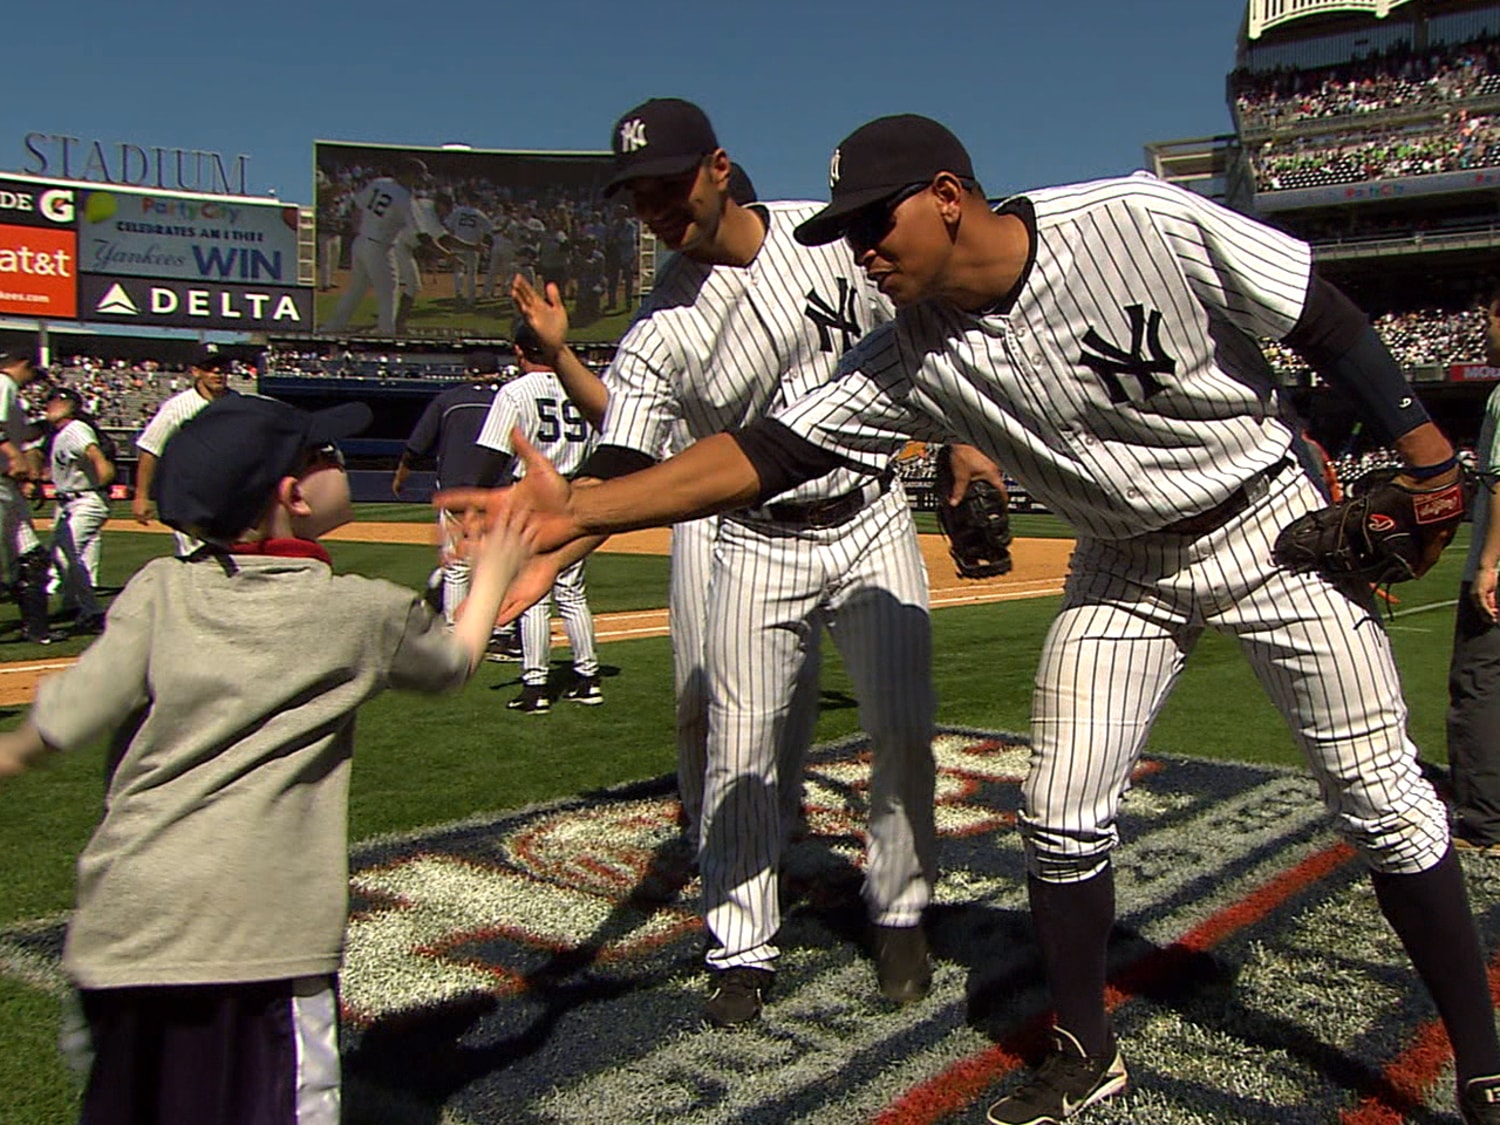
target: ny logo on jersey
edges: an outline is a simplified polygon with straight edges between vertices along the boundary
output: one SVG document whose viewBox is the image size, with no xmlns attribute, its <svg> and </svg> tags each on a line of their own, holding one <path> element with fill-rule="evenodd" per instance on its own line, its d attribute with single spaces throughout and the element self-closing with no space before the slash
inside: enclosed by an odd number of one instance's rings
<svg viewBox="0 0 1500 1125">
<path fill-rule="evenodd" d="M 623 122 L 620 127 L 619 134 L 620 151 L 625 154 L 632 153 L 647 146 L 647 139 L 645 122 L 638 118 L 632 118 Z"/>
<path fill-rule="evenodd" d="M 810 289 L 806 296 L 809 303 L 804 312 L 818 328 L 820 351 L 830 352 L 834 351 L 832 333 L 838 330 L 842 335 L 841 353 L 848 350 L 861 333 L 856 304 L 857 296 L 846 278 L 840 277 L 838 281 L 838 305 L 831 305 L 814 290 Z"/>
<path fill-rule="evenodd" d="M 1122 381 L 1122 376 L 1131 375 L 1138 383 L 1141 400 L 1147 400 L 1164 389 L 1164 384 L 1155 376 L 1175 374 L 1176 360 L 1164 353 L 1160 340 L 1161 312 L 1151 310 L 1148 318 L 1143 306 L 1136 304 L 1124 307 L 1131 324 L 1131 344 L 1128 352 L 1106 340 L 1091 325 L 1082 342 L 1084 349 L 1077 361 L 1090 367 L 1104 382 L 1111 402 L 1117 404 L 1132 400 Z M 1143 341 L 1150 354 L 1149 360 L 1142 350 Z"/>
</svg>

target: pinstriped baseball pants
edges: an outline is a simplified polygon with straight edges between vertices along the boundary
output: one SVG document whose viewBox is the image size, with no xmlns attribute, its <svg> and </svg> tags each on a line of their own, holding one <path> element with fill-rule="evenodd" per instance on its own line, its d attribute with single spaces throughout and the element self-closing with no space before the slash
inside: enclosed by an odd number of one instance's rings
<svg viewBox="0 0 1500 1125">
<path fill-rule="evenodd" d="M 1390 644 L 1363 585 L 1339 586 L 1315 574 L 1294 574 L 1275 565 L 1270 555 L 1278 531 L 1302 513 L 1327 503 L 1304 472 L 1291 470 L 1273 481 L 1268 495 L 1213 533 L 1195 537 L 1158 532 L 1123 541 L 1079 541 L 1061 611 L 1046 638 L 1033 699 L 1031 770 L 1024 784 L 1021 824 L 1032 874 L 1051 882 L 1079 882 L 1100 872 L 1118 839 L 1118 807 L 1150 728 L 1202 632 L 1207 627 L 1235 636 L 1312 769 L 1336 825 L 1377 871 L 1400 874 L 1424 871 L 1441 859 L 1449 843 L 1445 808 L 1417 766 L 1417 751 L 1405 734 L 1407 713 Z"/>
<path fill-rule="evenodd" d="M 717 516 L 673 525 L 669 593 L 669 624 L 674 663 L 677 783 L 683 814 L 683 834 L 696 850 L 702 814 L 704 780 L 708 761 L 709 685 L 705 654 L 705 634 L 718 520 Z M 781 733 L 782 746 L 777 755 L 780 777 L 788 781 L 780 787 L 783 837 L 792 831 L 800 811 L 802 758 L 813 737 L 817 720 L 821 632 L 811 639 Z"/>
<path fill-rule="evenodd" d="M 776 884 L 782 846 L 781 787 L 790 781 L 779 759 L 795 687 L 825 625 L 842 655 L 858 694 L 861 723 L 870 736 L 873 756 L 864 898 L 874 922 L 887 925 L 915 925 L 929 900 L 936 871 L 932 739 L 935 714 L 926 575 L 905 497 L 899 486 L 842 526 L 821 530 L 752 525 L 726 518 L 718 534 L 707 627 L 710 716 L 700 859 L 706 920 L 712 940 L 707 963 L 716 970 L 745 965 L 769 967 L 778 952 L 773 942 L 781 921 Z"/>
</svg>

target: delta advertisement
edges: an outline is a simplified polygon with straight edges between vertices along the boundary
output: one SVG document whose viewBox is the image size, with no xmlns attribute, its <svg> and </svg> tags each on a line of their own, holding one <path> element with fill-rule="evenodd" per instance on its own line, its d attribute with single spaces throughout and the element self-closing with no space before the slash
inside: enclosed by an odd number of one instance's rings
<svg viewBox="0 0 1500 1125">
<path fill-rule="evenodd" d="M 312 289 L 298 285 L 298 208 L 275 201 L 17 178 L 0 178 L 0 314 L 161 327 L 299 333 L 312 331 Z"/>
</svg>

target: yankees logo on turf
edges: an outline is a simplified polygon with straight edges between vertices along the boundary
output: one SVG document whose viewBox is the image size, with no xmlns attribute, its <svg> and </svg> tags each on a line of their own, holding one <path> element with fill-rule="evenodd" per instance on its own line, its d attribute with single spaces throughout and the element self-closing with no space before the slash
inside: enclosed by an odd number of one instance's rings
<svg viewBox="0 0 1500 1125">
<path fill-rule="evenodd" d="M 1152 309 L 1148 317 L 1142 304 L 1125 306 L 1131 329 L 1129 352 L 1106 340 L 1091 326 L 1082 341 L 1083 349 L 1077 361 L 1090 367 L 1103 381 L 1112 403 L 1134 401 L 1122 381 L 1122 376 L 1132 376 L 1137 382 L 1141 401 L 1148 400 L 1164 389 L 1165 385 L 1155 376 L 1175 374 L 1176 360 L 1165 353 L 1160 340 L 1161 312 Z M 1143 350 L 1143 341 L 1150 354 L 1148 359 Z"/>
</svg>

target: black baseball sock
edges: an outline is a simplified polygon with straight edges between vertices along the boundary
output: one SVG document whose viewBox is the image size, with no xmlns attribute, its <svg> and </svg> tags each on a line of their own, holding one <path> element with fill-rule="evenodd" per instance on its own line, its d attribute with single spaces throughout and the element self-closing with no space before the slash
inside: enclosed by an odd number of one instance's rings
<svg viewBox="0 0 1500 1125">
<path fill-rule="evenodd" d="M 1451 849 L 1437 865 L 1421 873 L 1408 875 L 1371 873 L 1380 909 L 1392 925 L 1438 1008 L 1454 1051 L 1457 1075 L 1461 1083 L 1475 1077 L 1500 1074 L 1500 1051 L 1485 965 L 1473 922 L 1460 865 Z"/>
<path fill-rule="evenodd" d="M 1057 1025 L 1073 1034 L 1091 1057 L 1105 1052 L 1109 1036 L 1104 997 L 1107 946 L 1114 919 L 1115 901 L 1112 868 L 1107 866 L 1100 874 L 1083 882 L 1062 884 L 1027 878 L 1033 924 L 1039 943 L 1056 1013 Z"/>
</svg>

